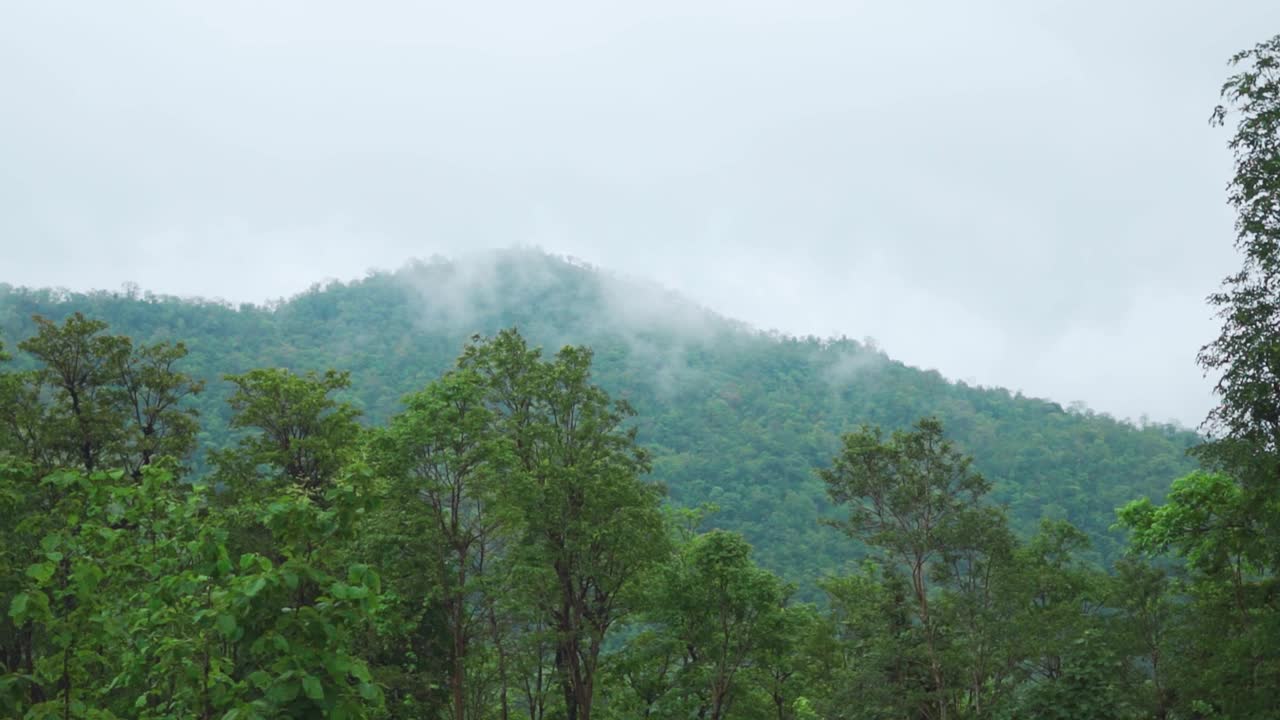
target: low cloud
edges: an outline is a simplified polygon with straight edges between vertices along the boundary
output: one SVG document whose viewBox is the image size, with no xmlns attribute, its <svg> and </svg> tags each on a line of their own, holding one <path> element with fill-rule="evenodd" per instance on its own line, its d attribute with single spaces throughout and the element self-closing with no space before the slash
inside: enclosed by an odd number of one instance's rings
<svg viewBox="0 0 1280 720">
<path fill-rule="evenodd" d="M 1225 133 L 1206 126 L 1230 55 L 1263 39 L 1280 20 L 1273 0 L 1084 2 L 725 3 L 715 0 L 608 5 L 575 1 L 481 7 L 391 2 L 368 8 L 330 2 L 84 5 L 72 11 L 55 1 L 0 5 L 0 85 L 6 89 L 6 112 L 0 114 L 0 239 L 5 283 L 112 289 L 129 280 L 160 293 L 256 301 L 294 294 L 325 278 L 351 279 L 416 258 L 531 244 L 666 287 L 724 316 L 797 335 L 878 337 L 891 357 L 945 373 L 1129 416 L 1174 417 L 1194 425 L 1212 402 L 1193 354 L 1217 329 L 1202 300 L 1237 263 L 1223 190 L 1231 168 Z M 636 304 L 625 292 L 601 299 L 637 329 L 661 320 L 692 323 L 686 335 L 699 338 L 703 316 L 651 296 Z M 444 317 L 466 324 L 462 288 L 487 287 L 479 276 L 434 291 Z M 673 377 L 681 365 L 680 348 L 650 347 L 634 332 L 637 352 L 670 353 Z"/>
</svg>

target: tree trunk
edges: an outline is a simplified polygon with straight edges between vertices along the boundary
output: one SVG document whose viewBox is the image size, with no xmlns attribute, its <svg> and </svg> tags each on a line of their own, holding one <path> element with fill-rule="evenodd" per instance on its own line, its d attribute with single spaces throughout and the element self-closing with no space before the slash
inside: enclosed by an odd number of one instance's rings
<svg viewBox="0 0 1280 720">
<path fill-rule="evenodd" d="M 466 576 L 466 556 L 463 552 L 458 572 L 458 587 L 451 601 L 452 645 L 453 662 L 450 682 L 452 694 L 454 720 L 465 720 L 465 666 L 467 649 L 465 624 L 466 614 L 464 591 Z"/>
<path fill-rule="evenodd" d="M 561 678 L 561 687 L 566 709 L 566 720 L 579 720 L 578 706 L 572 680 L 566 657 L 571 651 L 567 650 L 565 641 L 561 640 L 557 642 L 556 659 L 556 666 Z M 585 718 L 581 720 L 589 720 Z"/>
<path fill-rule="evenodd" d="M 500 720 L 509 720 L 509 710 L 508 679 L 506 661 L 506 650 L 503 644 L 500 630 L 492 600 L 489 601 L 489 619 L 492 639 L 497 652 L 498 670 L 499 678 Z"/>
<path fill-rule="evenodd" d="M 929 656 L 930 668 L 936 699 L 939 720 L 947 720 L 947 712 L 945 692 L 945 687 L 936 645 L 935 629 L 931 621 L 924 575 L 926 568 L 923 559 L 917 558 L 912 567 L 912 579 L 917 600 L 920 618 L 924 628 Z"/>
</svg>

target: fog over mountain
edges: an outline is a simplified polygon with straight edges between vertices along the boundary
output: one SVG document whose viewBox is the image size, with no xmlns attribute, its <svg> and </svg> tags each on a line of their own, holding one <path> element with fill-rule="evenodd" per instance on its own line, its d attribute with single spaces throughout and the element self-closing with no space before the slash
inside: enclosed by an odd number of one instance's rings
<svg viewBox="0 0 1280 720">
<path fill-rule="evenodd" d="M 37 330 L 33 315 L 59 321 L 77 311 L 140 343 L 182 339 L 192 353 L 184 364 L 207 386 L 195 405 L 201 419 L 202 441 L 215 450 L 235 440 L 227 401 L 235 387 L 225 376 L 264 367 L 304 372 L 336 368 L 350 372 L 351 388 L 340 396 L 355 403 L 369 427 L 379 427 L 404 408 L 405 398 L 446 372 L 466 343 L 513 328 L 548 357 L 565 345 L 585 345 L 593 350 L 593 380 L 634 407 L 637 438 L 652 456 L 651 480 L 661 484 L 672 507 L 715 506 L 708 523 L 745 534 L 762 563 L 801 585 L 812 598 L 816 579 L 857 554 L 818 519 L 834 512 L 816 470 L 828 464 L 843 435 L 865 424 L 902 429 L 924 416 L 937 416 L 992 485 L 991 500 L 1007 509 L 1013 529 L 1029 537 L 1043 520 L 1070 520 L 1090 537 L 1090 558 L 1107 563 L 1123 552 L 1123 534 L 1113 529 L 1115 509 L 1133 497 L 1163 498 L 1169 479 L 1195 467 L 1185 450 L 1201 438 L 1175 425 L 1125 423 L 1082 407 L 1048 402 L 997 387 L 977 387 L 902 363 L 890 353 L 856 339 L 799 338 L 759 331 L 646 281 L 528 248 L 431 258 L 352 282 L 322 282 L 286 301 L 262 305 L 183 301 L 140 291 L 75 293 L 20 289 L 0 283 L 0 337 L 8 348 Z M 196 473 L 207 471 L 208 459 L 196 457 Z"/>
<path fill-rule="evenodd" d="M 159 292 L 250 301 L 292 295 L 323 276 L 350 279 L 439 253 L 456 258 L 487 247 L 537 246 L 669 288 L 727 317 L 789 333 L 874 338 L 892 357 L 977 383 L 1004 386 L 1125 416 L 1200 422 L 1211 398 L 1193 356 L 1217 327 L 1202 300 L 1236 264 L 1223 188 L 1231 169 L 1225 134 L 1206 125 L 1229 56 L 1280 20 L 1280 6 L 1268 0 L 1220 2 L 733 3 L 661 1 L 612 7 L 584 2 L 469 4 L 216 3 L 208 5 L 13 3 L 0 6 L 0 283 L 85 289 L 134 282 Z M 680 316 L 661 306 L 631 305 L 634 315 Z"/>
</svg>

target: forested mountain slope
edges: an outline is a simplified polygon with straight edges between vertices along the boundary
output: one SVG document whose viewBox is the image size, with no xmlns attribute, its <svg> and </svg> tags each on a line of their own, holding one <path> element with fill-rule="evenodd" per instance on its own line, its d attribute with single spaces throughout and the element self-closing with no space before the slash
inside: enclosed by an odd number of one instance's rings
<svg viewBox="0 0 1280 720">
<path fill-rule="evenodd" d="M 526 337 L 550 350 L 569 343 L 589 345 L 595 350 L 597 381 L 637 409 L 641 443 L 653 450 L 655 478 L 667 484 L 672 500 L 686 507 L 711 502 L 719 508 L 708 523 L 742 532 L 754 543 L 761 563 L 804 585 L 849 560 L 849 541 L 815 521 L 830 509 L 815 468 L 829 464 L 841 434 L 865 422 L 898 428 L 933 413 L 994 484 L 993 500 L 1008 505 L 1015 529 L 1029 533 L 1042 518 L 1065 518 L 1090 533 L 1098 560 L 1118 555 L 1121 540 L 1111 531 L 1115 508 L 1136 497 L 1162 498 L 1171 480 L 1193 468 L 1184 451 L 1199 439 L 1189 431 L 1162 425 L 1136 426 L 1101 415 L 1066 410 L 1054 403 L 948 381 L 936 372 L 911 368 L 858 341 L 787 337 L 760 333 L 651 286 L 533 251 L 505 251 L 454 263 L 438 259 L 349 283 L 331 283 L 268 306 L 222 304 L 125 292 L 71 293 L 0 286 L 0 335 L 10 346 L 33 332 L 32 314 L 59 319 L 76 310 L 108 322 L 112 330 L 142 341 L 183 340 L 191 350 L 184 369 L 209 382 L 199 404 L 203 420 L 202 447 L 228 445 L 226 398 L 231 391 L 220 375 L 266 366 L 306 369 L 340 368 L 352 372 L 352 397 L 369 420 L 381 422 L 398 409 L 400 398 L 430 381 L 450 365 L 468 338 L 516 325 Z"/>
</svg>

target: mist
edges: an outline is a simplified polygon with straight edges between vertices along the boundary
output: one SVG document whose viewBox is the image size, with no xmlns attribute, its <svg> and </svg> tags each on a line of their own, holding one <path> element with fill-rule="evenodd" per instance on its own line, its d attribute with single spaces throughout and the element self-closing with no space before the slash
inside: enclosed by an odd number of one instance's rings
<svg viewBox="0 0 1280 720">
<path fill-rule="evenodd" d="M 1217 327 L 1203 299 L 1237 263 L 1223 190 L 1231 168 L 1225 134 L 1206 125 L 1230 56 L 1280 21 L 1275 2 L 1019 3 L 995 0 L 975 3 L 693 3 L 488 5 L 227 2 L 197 7 L 147 1 L 116 7 L 47 2 L 0 7 L 0 79 L 7 105 L 0 117 L 0 281 L 23 285 L 112 288 L 131 281 L 160 293 L 256 301 L 291 295 L 324 278 L 349 279 L 436 255 L 458 258 L 488 248 L 535 246 L 665 288 L 610 305 L 635 323 L 686 316 L 666 306 L 667 290 L 725 317 L 792 335 L 874 337 L 889 356 L 973 383 L 1005 387 L 1126 416 L 1200 422 L 1213 397 L 1193 358 Z M 635 335 L 637 351 L 669 353 L 675 378 L 681 349 L 648 347 Z M 465 302 L 431 310 L 465 316 Z"/>
</svg>

